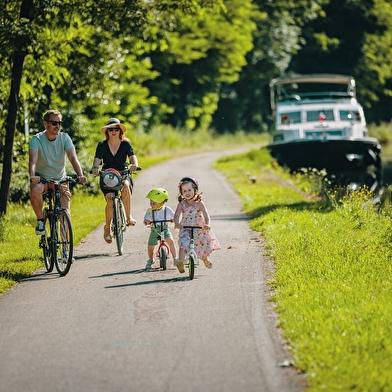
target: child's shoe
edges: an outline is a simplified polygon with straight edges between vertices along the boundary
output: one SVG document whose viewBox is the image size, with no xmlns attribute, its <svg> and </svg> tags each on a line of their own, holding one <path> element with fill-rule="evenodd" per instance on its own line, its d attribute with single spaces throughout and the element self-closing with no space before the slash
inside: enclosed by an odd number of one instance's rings
<svg viewBox="0 0 392 392">
<path fill-rule="evenodd" d="M 205 259 L 202 259 L 206 267 L 210 269 L 211 267 L 212 269 L 212 264 L 210 260 L 207 258 L 203 258 Z"/>
<path fill-rule="evenodd" d="M 152 268 L 152 264 L 155 262 L 152 260 L 148 260 L 146 264 L 145 269 L 150 269 Z"/>
<path fill-rule="evenodd" d="M 180 273 L 184 273 L 185 272 L 184 263 L 183 261 L 177 260 L 177 262 L 175 262 L 175 265 L 178 269 Z"/>
</svg>

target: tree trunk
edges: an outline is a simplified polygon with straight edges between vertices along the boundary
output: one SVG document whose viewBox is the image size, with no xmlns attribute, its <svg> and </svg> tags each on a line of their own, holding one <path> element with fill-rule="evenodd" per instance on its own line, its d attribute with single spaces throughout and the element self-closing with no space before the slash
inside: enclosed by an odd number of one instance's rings
<svg viewBox="0 0 392 392">
<path fill-rule="evenodd" d="M 17 113 L 19 102 L 19 96 L 24 60 L 27 52 L 15 42 L 11 79 L 11 84 L 10 93 L 8 101 L 8 109 L 5 124 L 5 139 L 3 165 L 0 193 L 0 217 L 6 214 L 10 184 L 11 182 L 12 172 L 13 147 L 16 125 Z M 21 5 L 20 18 L 25 18 L 31 20 L 33 5 L 33 0 L 23 0 Z"/>
</svg>

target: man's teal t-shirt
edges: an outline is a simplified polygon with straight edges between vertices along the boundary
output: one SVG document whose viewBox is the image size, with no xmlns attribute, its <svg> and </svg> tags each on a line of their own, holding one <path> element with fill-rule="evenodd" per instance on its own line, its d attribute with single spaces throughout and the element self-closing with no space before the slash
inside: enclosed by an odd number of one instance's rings
<svg viewBox="0 0 392 392">
<path fill-rule="evenodd" d="M 38 151 L 38 159 L 36 165 L 36 174 L 47 179 L 59 180 L 66 175 L 66 170 L 65 166 L 66 160 L 66 151 L 70 149 L 74 148 L 73 142 L 68 134 L 63 132 L 59 133 L 55 140 L 49 141 L 45 134 L 45 130 L 33 136 L 29 145 L 29 149 Z"/>
</svg>

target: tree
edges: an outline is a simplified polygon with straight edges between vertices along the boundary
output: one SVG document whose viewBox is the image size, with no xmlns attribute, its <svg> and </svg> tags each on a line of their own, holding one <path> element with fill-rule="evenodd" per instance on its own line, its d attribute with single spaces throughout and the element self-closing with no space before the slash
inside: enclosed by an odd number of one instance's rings
<svg viewBox="0 0 392 392">
<path fill-rule="evenodd" d="M 314 19 L 321 11 L 321 6 L 326 0 L 309 0 L 293 1 L 279 0 L 267 2 L 262 0 L 252 1 L 259 11 L 253 14 L 253 20 L 257 27 L 253 34 L 253 49 L 246 56 L 246 65 L 243 69 L 238 82 L 224 84 L 221 90 L 218 109 L 214 115 L 212 126 L 220 133 L 240 129 L 247 131 L 266 131 L 271 123 L 269 103 L 269 94 L 268 85 L 270 80 L 283 74 L 290 63 L 292 57 L 300 47 L 301 31 L 303 24 L 308 20 Z"/>
<path fill-rule="evenodd" d="M 203 13 L 188 15 L 181 11 L 177 12 L 178 26 L 174 31 L 167 31 L 160 35 L 161 44 L 145 54 L 151 61 L 153 69 L 158 71 L 159 75 L 153 80 L 147 80 L 144 84 L 157 99 L 157 104 L 153 109 L 150 126 L 159 123 L 166 123 L 178 128 L 183 127 L 189 129 L 208 128 L 218 104 L 220 87 L 224 83 L 232 83 L 238 79 L 245 62 L 245 55 L 252 49 L 252 33 L 256 27 L 251 17 L 256 11 L 252 5 L 251 1 L 231 0 L 225 2 L 225 10 L 214 13 Z"/>
<path fill-rule="evenodd" d="M 83 2 L 76 0 L 65 0 L 60 3 L 55 0 L 23 0 L 10 2 L 2 0 L 0 32 L 0 74 L 10 82 L 8 102 L 3 101 L 5 88 L 0 93 L 0 109 L 6 114 L 5 125 L 5 135 L 1 135 L 2 171 L 0 198 L 0 215 L 5 214 L 13 169 L 13 149 L 15 132 L 22 127 L 24 107 L 28 110 L 30 123 L 35 131 L 41 127 L 41 113 L 49 107 L 58 107 L 69 121 L 68 125 L 77 124 L 80 117 L 87 116 L 93 117 L 120 112 L 130 113 L 142 105 L 149 106 L 151 97 L 141 83 L 147 78 L 153 78 L 155 74 L 148 63 L 140 55 L 144 52 L 143 43 L 146 36 L 151 36 L 149 22 L 155 20 L 153 28 L 166 27 L 169 19 L 171 28 L 179 22 L 170 16 L 178 12 L 202 12 L 205 7 L 214 10 L 223 7 L 222 1 L 200 0 L 160 0 L 146 2 L 142 0 L 87 0 Z M 139 118 L 133 118 L 135 124 Z"/>
<path fill-rule="evenodd" d="M 32 21 L 34 17 L 33 12 L 33 0 L 23 0 L 21 4 L 17 33 L 12 37 L 14 50 L 13 50 L 11 74 L 11 83 L 9 91 L 8 108 L 5 124 L 5 137 L 3 165 L 0 194 L 0 216 L 4 215 L 6 211 L 8 199 L 8 193 L 11 181 L 12 165 L 12 158 L 13 146 L 16 124 L 19 99 L 19 95 L 22 76 L 23 65 L 27 52 L 27 45 L 31 43 L 31 37 L 28 26 Z"/>
<path fill-rule="evenodd" d="M 385 121 L 390 121 L 392 117 L 390 110 L 391 105 L 392 69 L 392 6 L 390 1 L 380 0 L 369 1 L 357 0 L 332 0 L 323 7 L 323 13 L 316 19 L 306 24 L 303 30 L 304 39 L 299 52 L 293 59 L 288 70 L 301 73 L 327 72 L 353 75 L 357 82 L 358 99 L 366 109 L 367 119 L 374 122 Z"/>
</svg>

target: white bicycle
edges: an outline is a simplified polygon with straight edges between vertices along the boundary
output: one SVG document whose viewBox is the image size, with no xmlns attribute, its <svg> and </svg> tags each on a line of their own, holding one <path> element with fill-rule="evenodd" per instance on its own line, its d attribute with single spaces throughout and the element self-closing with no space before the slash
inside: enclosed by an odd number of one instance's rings
<svg viewBox="0 0 392 392">
<path fill-rule="evenodd" d="M 190 229 L 191 233 L 189 247 L 185 256 L 185 266 L 188 268 L 190 281 L 191 279 L 192 281 L 194 277 L 195 267 L 199 265 L 199 261 L 194 245 L 194 230 L 197 229 L 203 229 L 203 227 L 199 226 L 183 226 L 183 229 Z"/>
</svg>

